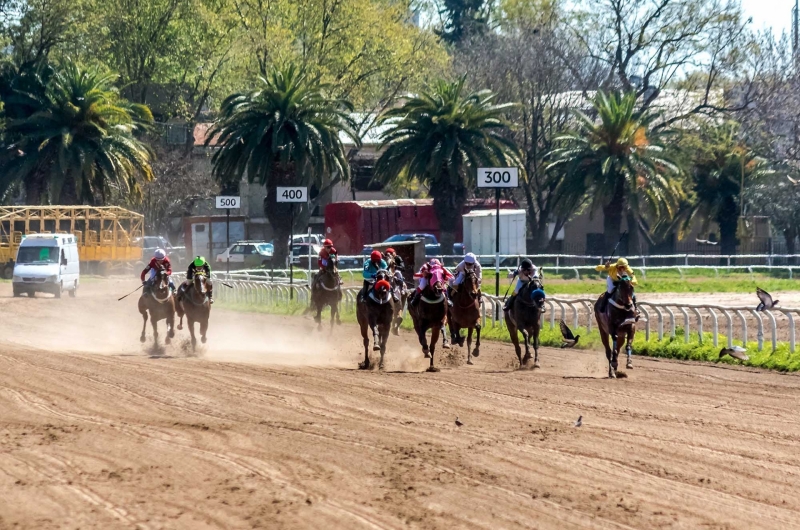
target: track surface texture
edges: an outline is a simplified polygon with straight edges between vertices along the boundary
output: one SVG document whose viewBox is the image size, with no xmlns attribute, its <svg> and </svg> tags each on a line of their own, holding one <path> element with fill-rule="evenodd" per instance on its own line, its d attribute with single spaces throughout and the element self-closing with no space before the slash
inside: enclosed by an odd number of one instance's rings
<svg viewBox="0 0 800 530">
<path fill-rule="evenodd" d="M 142 322 L 136 311 L 136 296 L 116 302 L 132 285 L 114 281 L 85 284 L 77 298 L 12 299 L 9 284 L 0 287 L 0 528 L 327 528 L 365 529 L 538 528 L 799 528 L 800 516 L 800 379 L 796 376 L 735 368 L 635 358 L 635 369 L 617 381 L 604 380 L 605 360 L 599 352 L 543 350 L 541 371 L 516 371 L 512 346 L 485 342 L 475 366 L 464 366 L 465 352 L 456 350 L 440 359 L 441 373 L 424 373 L 425 362 L 411 334 L 390 338 L 387 372 L 357 371 L 362 345 L 354 325 L 318 333 L 309 319 L 213 311 L 208 345 L 190 356 L 184 331 L 164 350 L 137 341 Z M 580 414 L 584 425 L 572 426 Z"/>
</svg>

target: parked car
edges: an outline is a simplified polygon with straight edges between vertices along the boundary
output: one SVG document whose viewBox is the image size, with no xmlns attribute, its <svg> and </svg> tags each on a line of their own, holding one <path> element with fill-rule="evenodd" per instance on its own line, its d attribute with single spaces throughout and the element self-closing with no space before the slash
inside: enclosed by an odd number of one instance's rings
<svg viewBox="0 0 800 530">
<path fill-rule="evenodd" d="M 302 235 L 295 235 L 292 239 L 292 244 L 309 243 L 321 246 L 325 238 L 322 234 L 306 234 Z"/>
<path fill-rule="evenodd" d="M 142 258 L 144 262 L 148 262 L 153 256 L 156 249 L 161 248 L 165 250 L 168 256 L 174 265 L 185 262 L 186 258 L 185 251 L 185 247 L 173 247 L 169 241 L 164 236 L 143 236 L 145 237 L 135 239 L 134 243 L 138 244 L 140 241 L 142 245 Z"/>
<path fill-rule="evenodd" d="M 427 233 L 412 233 L 410 234 L 396 234 L 386 239 L 383 243 L 389 243 L 415 241 L 424 241 L 426 256 L 435 256 L 442 255 L 441 245 L 435 235 Z M 451 253 L 447 254 L 461 255 L 465 252 L 463 243 L 455 243 Z M 372 247 L 365 247 L 361 254 L 368 255 L 371 251 Z"/>
<path fill-rule="evenodd" d="M 311 268 L 318 268 L 318 256 L 322 247 L 320 245 L 304 243 L 296 243 L 292 245 L 291 258 L 294 265 L 303 268 L 308 268 L 309 258 L 309 252 L 311 256 Z"/>
<path fill-rule="evenodd" d="M 274 250 L 273 244 L 262 241 L 238 241 L 223 252 L 217 255 L 215 259 L 217 264 L 226 264 L 229 257 L 231 265 L 237 268 L 255 268 L 263 266 L 271 266 Z"/>
</svg>

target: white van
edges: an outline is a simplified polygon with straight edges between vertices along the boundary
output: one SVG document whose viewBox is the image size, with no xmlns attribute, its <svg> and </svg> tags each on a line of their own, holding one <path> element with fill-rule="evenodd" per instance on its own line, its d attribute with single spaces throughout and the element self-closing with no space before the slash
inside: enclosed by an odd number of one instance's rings
<svg viewBox="0 0 800 530">
<path fill-rule="evenodd" d="M 60 298 L 63 291 L 67 290 L 70 296 L 75 297 L 79 283 L 79 259 L 77 241 L 74 235 L 68 234 L 30 234 L 23 239 L 18 249 L 12 278 L 13 294 L 16 298 L 23 293 L 27 293 L 29 297 L 33 297 L 35 292 L 53 293 L 56 298 Z"/>
</svg>

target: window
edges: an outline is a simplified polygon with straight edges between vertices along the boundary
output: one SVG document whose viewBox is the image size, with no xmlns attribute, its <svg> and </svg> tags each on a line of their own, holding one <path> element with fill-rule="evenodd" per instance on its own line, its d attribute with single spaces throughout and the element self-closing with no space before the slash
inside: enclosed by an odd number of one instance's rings
<svg viewBox="0 0 800 530">
<path fill-rule="evenodd" d="M 245 250 L 243 245 L 234 245 L 231 250 L 229 254 L 244 254 Z"/>
<path fill-rule="evenodd" d="M 25 264 L 35 264 L 58 263 L 59 253 L 59 249 L 56 247 L 34 247 L 20 247 L 16 263 Z"/>
<path fill-rule="evenodd" d="M 245 248 L 245 253 L 248 254 L 257 254 L 257 251 L 255 246 L 253 245 L 247 245 Z"/>
</svg>

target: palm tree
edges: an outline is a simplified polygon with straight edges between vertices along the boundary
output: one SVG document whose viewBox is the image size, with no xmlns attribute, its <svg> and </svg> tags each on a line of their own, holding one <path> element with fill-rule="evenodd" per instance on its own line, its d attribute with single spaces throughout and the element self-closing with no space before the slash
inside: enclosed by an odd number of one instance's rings
<svg viewBox="0 0 800 530">
<path fill-rule="evenodd" d="M 118 198 L 138 194 L 138 179 L 152 180 L 153 176 L 150 164 L 152 156 L 149 147 L 137 138 L 136 134 L 145 130 L 152 121 L 152 116 L 147 106 L 132 104 L 121 98 L 113 84 L 117 76 L 92 69 L 83 69 L 70 61 L 54 71 L 44 86 L 44 91 L 16 92 L 11 99 L 18 108 L 28 107 L 27 116 L 10 119 L 7 125 L 4 155 L 0 173 L 0 191 L 17 182 L 23 182 L 28 192 L 27 203 L 39 204 L 48 188 L 50 201 L 55 203 L 76 204 L 80 203 L 103 204 L 112 196 Z"/>
<path fill-rule="evenodd" d="M 663 143 L 665 134 L 651 127 L 658 116 L 655 112 L 636 110 L 636 96 L 632 93 L 621 95 L 598 92 L 593 102 L 593 110 L 599 118 L 595 121 L 580 111 L 573 112 L 578 122 L 575 132 L 556 138 L 558 147 L 551 151 L 549 169 L 566 173 L 562 183 L 564 194 L 573 199 L 587 197 L 592 211 L 602 208 L 604 219 L 603 227 L 605 246 L 610 251 L 619 240 L 622 217 L 630 211 L 635 218 L 649 217 L 653 219 L 673 216 L 681 195 L 679 184 L 673 177 L 680 173 L 678 166 L 669 158 Z"/>
<path fill-rule="evenodd" d="M 728 122 L 721 125 L 711 125 L 701 126 L 698 135 L 687 137 L 685 151 L 693 153 L 690 162 L 691 169 L 690 173 L 693 198 L 690 207 L 683 212 L 679 219 L 684 227 L 688 227 L 694 219 L 702 219 L 703 223 L 701 230 L 706 232 L 711 221 L 716 222 L 719 228 L 720 238 L 720 252 L 724 255 L 736 254 L 738 221 L 743 211 L 742 195 L 744 186 L 757 182 L 774 172 L 766 160 L 761 158 L 740 139 L 738 123 Z"/>
<path fill-rule="evenodd" d="M 360 144 L 351 115 L 352 107 L 349 102 L 329 97 L 325 88 L 292 66 L 272 70 L 267 77 L 260 78 L 260 87 L 252 92 L 232 94 L 223 102 L 219 118 L 209 131 L 207 145 L 214 139 L 221 146 L 212 159 L 214 176 L 225 189 L 237 189 L 239 181 L 246 175 L 249 182 L 256 182 L 267 187 L 265 202 L 265 213 L 275 232 L 275 260 L 281 264 L 288 255 L 288 241 L 291 233 L 290 204 L 277 202 L 276 186 L 305 186 L 323 181 L 335 175 L 345 179 L 349 177 L 349 166 L 340 134 L 344 134 L 356 144 Z"/>
<path fill-rule="evenodd" d="M 455 82 L 437 81 L 430 90 L 408 100 L 399 107 L 388 110 L 379 121 L 389 127 L 381 136 L 384 150 L 375 167 L 377 178 L 387 183 L 401 176 L 411 179 L 416 178 L 427 186 L 434 201 L 434 207 L 440 227 L 443 253 L 449 254 L 455 242 L 455 235 L 468 196 L 475 183 L 477 169 L 482 166 L 520 166 L 518 150 L 513 141 L 507 138 L 508 126 L 502 116 L 512 105 L 494 103 L 495 96 L 488 90 L 464 94 L 465 78 Z"/>
</svg>

